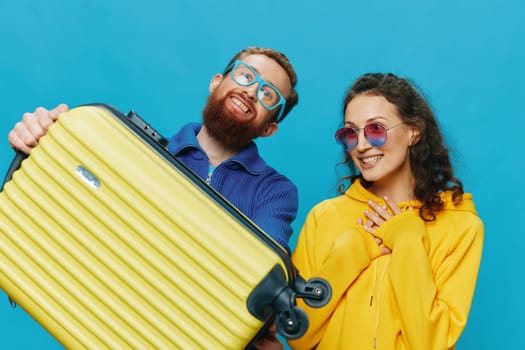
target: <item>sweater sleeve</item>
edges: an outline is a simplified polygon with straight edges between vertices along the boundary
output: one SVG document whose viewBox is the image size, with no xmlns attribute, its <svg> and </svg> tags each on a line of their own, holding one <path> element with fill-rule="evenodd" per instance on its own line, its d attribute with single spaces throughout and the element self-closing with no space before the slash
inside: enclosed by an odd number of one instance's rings
<svg viewBox="0 0 525 350">
<path fill-rule="evenodd" d="M 328 304 L 320 308 L 311 308 L 300 299 L 297 301 L 299 306 L 308 313 L 309 321 L 309 327 L 305 335 L 298 339 L 287 341 L 293 349 L 312 349 L 320 342 L 323 337 L 330 318 L 348 288 L 373 259 L 379 256 L 379 247 L 370 234 L 363 230 L 353 229 L 342 232 L 331 244 L 326 253 L 319 254 L 317 237 L 322 237 L 326 229 L 331 229 L 319 224 L 319 218 L 314 210 L 307 217 L 299 236 L 298 242 L 292 259 L 300 274 L 307 280 L 313 277 L 323 278 L 331 284 L 332 296 Z"/>
<path fill-rule="evenodd" d="M 483 223 L 472 213 L 463 223 L 450 227 L 450 231 L 441 233 L 447 238 L 442 240 L 446 252 L 429 257 L 429 242 L 425 224 L 414 210 L 396 216 L 390 220 L 375 233 L 383 237 L 385 245 L 392 249 L 392 253 L 388 276 L 394 291 L 394 296 L 399 312 L 403 342 L 408 345 L 407 349 L 448 349 L 453 348 L 465 326 L 474 292 L 481 256 L 483 240 Z M 438 248 L 432 246 L 433 252 Z"/>
<path fill-rule="evenodd" d="M 298 207 L 298 192 L 296 186 L 288 180 L 283 178 L 278 179 L 265 185 L 264 189 L 253 204 L 253 208 L 250 217 L 256 224 L 289 252 L 290 248 L 288 242 L 293 230 L 291 224 L 296 218 Z"/>
</svg>

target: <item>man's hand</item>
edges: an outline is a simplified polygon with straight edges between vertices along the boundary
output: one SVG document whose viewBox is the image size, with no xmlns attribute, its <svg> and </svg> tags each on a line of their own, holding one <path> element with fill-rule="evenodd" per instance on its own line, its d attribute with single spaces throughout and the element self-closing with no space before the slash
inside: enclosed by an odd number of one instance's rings
<svg viewBox="0 0 525 350">
<path fill-rule="evenodd" d="M 30 113 L 28 112 L 23 115 L 22 120 L 15 125 L 8 135 L 8 140 L 12 148 L 23 152 L 27 154 L 38 144 L 38 140 L 46 133 L 50 125 L 57 119 L 58 115 L 67 111 L 69 106 L 61 104 L 54 108 L 55 109 L 48 110 L 42 107 L 36 108 L 34 112 Z"/>
<path fill-rule="evenodd" d="M 258 340 L 254 347 L 257 350 L 283 350 L 284 348 L 283 344 L 279 340 L 276 336 L 277 332 L 276 326 L 274 322 L 267 330 L 266 333 L 262 338 Z"/>
</svg>

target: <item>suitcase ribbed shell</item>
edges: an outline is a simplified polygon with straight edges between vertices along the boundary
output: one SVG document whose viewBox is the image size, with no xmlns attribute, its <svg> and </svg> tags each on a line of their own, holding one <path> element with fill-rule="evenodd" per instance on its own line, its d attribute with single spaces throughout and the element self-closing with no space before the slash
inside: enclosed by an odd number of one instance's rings
<svg viewBox="0 0 525 350">
<path fill-rule="evenodd" d="M 77 107 L 60 116 L 0 193 L 0 287 L 66 347 L 72 349 L 243 349 L 265 324 L 248 313 L 246 301 L 253 289 L 275 265 L 280 265 L 286 271 L 282 258 L 180 172 L 106 109 L 94 106 Z"/>
</svg>

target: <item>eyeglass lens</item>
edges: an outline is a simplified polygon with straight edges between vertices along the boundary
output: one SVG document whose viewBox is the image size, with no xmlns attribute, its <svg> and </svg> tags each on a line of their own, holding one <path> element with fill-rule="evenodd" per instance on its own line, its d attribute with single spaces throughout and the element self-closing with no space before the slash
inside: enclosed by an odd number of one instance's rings
<svg viewBox="0 0 525 350">
<path fill-rule="evenodd" d="M 239 63 L 231 73 L 232 79 L 238 84 L 244 86 L 249 86 L 259 82 L 259 86 L 257 92 L 257 96 L 260 102 L 268 107 L 272 107 L 279 103 L 280 99 L 279 94 L 274 87 L 270 85 L 257 75 L 258 74 L 245 64 Z"/>
<path fill-rule="evenodd" d="M 345 127 L 340 129 L 336 131 L 336 138 L 337 142 L 343 144 L 347 150 L 351 150 L 357 145 L 358 133 L 359 130 L 363 130 L 364 136 L 369 144 L 375 147 L 381 146 L 386 142 L 387 134 L 387 130 L 383 125 L 373 123 L 367 124 L 363 129 Z"/>
</svg>

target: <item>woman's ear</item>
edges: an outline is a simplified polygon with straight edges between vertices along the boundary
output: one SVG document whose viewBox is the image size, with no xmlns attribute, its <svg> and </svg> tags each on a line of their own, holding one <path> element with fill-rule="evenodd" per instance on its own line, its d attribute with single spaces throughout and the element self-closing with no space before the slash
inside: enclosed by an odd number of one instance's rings
<svg viewBox="0 0 525 350">
<path fill-rule="evenodd" d="M 209 92 L 211 93 L 219 86 L 222 81 L 223 77 L 223 75 L 219 74 L 215 74 L 212 78 L 209 85 Z"/>
<path fill-rule="evenodd" d="M 420 140 L 420 130 L 418 127 L 414 126 L 410 126 L 410 135 L 409 146 L 413 146 L 417 144 Z"/>
</svg>

